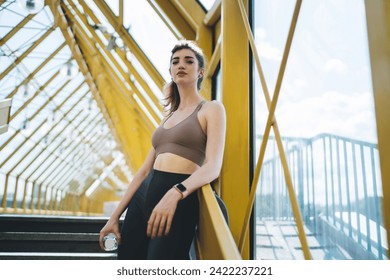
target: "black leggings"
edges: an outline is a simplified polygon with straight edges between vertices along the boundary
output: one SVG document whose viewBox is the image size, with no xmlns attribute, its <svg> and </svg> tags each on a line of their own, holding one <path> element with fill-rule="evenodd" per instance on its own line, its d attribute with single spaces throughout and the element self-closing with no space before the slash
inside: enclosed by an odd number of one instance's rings
<svg viewBox="0 0 390 280">
<path fill-rule="evenodd" d="M 175 212 L 170 231 L 167 236 L 159 237 L 152 239 L 148 238 L 146 234 L 147 228 L 147 222 L 154 208 L 164 195 L 173 185 L 181 182 L 191 175 L 185 174 L 180 174 L 161 171 L 153 169 L 142 183 L 131 200 L 128 206 L 121 233 L 122 241 L 118 248 L 118 259 L 130 259 L 141 260 L 148 259 L 153 260 L 176 259 L 189 259 L 189 252 L 198 220 L 198 215 L 199 205 L 197 196 L 195 192 L 179 202 Z"/>
</svg>

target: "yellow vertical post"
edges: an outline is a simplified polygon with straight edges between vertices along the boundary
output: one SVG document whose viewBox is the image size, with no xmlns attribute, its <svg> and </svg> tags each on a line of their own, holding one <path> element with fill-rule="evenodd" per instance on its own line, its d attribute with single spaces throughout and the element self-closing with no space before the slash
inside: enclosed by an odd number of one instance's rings
<svg viewBox="0 0 390 280">
<path fill-rule="evenodd" d="M 224 162 L 220 178 L 221 180 L 222 196 L 226 202 L 230 218 L 230 227 L 234 238 L 237 244 L 238 244 L 245 214 L 245 208 L 248 203 L 250 179 L 250 165 L 249 112 L 249 48 L 248 41 L 242 21 L 238 1 L 222 0 L 221 14 L 222 28 L 221 60 L 222 94 L 222 100 L 226 109 L 227 121 L 226 146 L 224 156 Z M 249 238 L 246 238 L 247 241 L 242 252 L 242 259 L 249 259 Z M 244 5 L 247 6 L 248 1 L 246 0 Z"/>
<path fill-rule="evenodd" d="M 213 41 L 212 33 L 211 29 L 202 23 L 199 27 L 197 31 L 197 42 L 199 46 L 203 51 L 207 61 L 208 62 L 210 61 L 213 53 L 212 46 L 212 39 Z M 212 84 L 211 77 L 213 76 L 208 75 L 205 73 L 203 82 L 202 87 L 201 95 L 207 100 L 211 100 L 211 90 Z M 207 65 L 206 64 L 206 68 L 205 71 L 207 69 Z"/>
<path fill-rule="evenodd" d="M 374 96 L 376 118 L 378 141 L 378 146 L 380 159 L 383 193 L 383 210 L 387 235 L 387 244 L 390 244 L 390 153 L 390 112 L 389 108 L 390 104 L 390 17 L 390 2 L 387 0 L 381 0 L 371 1 L 365 0 L 366 10 L 368 34 L 372 77 Z"/>
</svg>

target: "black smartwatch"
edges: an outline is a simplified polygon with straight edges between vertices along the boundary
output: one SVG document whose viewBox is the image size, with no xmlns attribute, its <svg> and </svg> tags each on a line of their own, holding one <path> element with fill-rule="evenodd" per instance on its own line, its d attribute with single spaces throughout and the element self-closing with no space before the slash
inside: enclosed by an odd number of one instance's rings
<svg viewBox="0 0 390 280">
<path fill-rule="evenodd" d="M 188 189 L 181 183 L 178 184 L 177 183 L 175 187 L 182 193 L 186 191 Z"/>
</svg>

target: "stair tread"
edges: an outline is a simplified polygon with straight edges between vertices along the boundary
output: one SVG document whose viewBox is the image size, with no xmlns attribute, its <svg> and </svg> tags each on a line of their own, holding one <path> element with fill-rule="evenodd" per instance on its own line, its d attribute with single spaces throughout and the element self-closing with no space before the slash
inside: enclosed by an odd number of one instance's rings
<svg viewBox="0 0 390 280">
<path fill-rule="evenodd" d="M 12 214 L 0 214 L 0 216 L 1 220 L 14 221 L 29 220 L 33 221 L 46 222 L 52 222 L 54 221 L 65 222 L 96 223 L 106 222 L 107 221 L 109 217 L 101 217 L 79 216 L 58 216 L 54 215 L 52 216 L 38 215 L 34 215 Z"/>
<path fill-rule="evenodd" d="M 52 232 L 0 232 L 0 241 L 3 240 L 44 240 L 49 241 L 47 240 L 58 241 L 98 241 L 99 237 L 99 233 L 74 233 Z"/>
</svg>

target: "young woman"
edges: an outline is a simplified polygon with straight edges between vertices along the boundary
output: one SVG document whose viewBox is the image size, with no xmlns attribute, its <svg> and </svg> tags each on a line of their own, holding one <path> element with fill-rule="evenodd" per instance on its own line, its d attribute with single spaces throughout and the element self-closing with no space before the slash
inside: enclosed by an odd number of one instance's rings
<svg viewBox="0 0 390 280">
<path fill-rule="evenodd" d="M 226 116 L 223 105 L 217 101 L 206 102 L 199 94 L 205 68 L 205 61 L 202 51 L 193 43 L 189 41 L 180 41 L 172 50 L 169 70 L 172 80 L 166 87 L 167 115 L 152 136 L 152 146 L 143 164 L 135 175 L 120 203 L 100 233 L 100 246 L 105 235 L 111 232 L 115 234 L 120 244 L 118 250 L 118 259 L 189 259 L 189 250 L 197 226 L 199 208 L 196 190 L 219 176 L 222 164 L 225 139 Z M 121 232 L 119 230 L 119 217 L 128 208 Z"/>
</svg>

